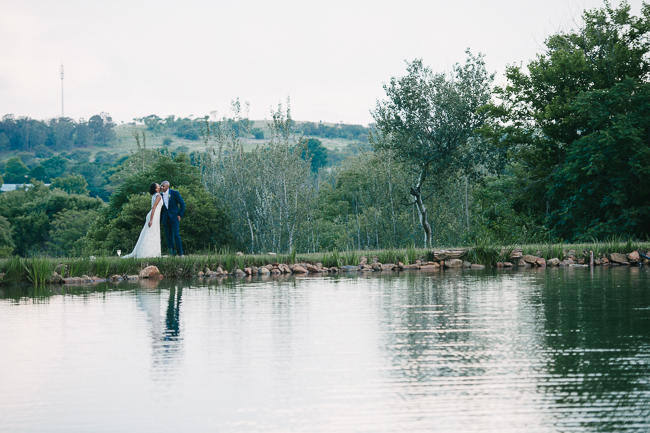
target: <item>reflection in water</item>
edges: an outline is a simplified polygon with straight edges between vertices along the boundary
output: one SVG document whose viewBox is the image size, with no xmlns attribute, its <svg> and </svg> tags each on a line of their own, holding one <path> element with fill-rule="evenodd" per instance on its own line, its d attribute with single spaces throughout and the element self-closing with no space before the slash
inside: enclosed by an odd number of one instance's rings
<svg viewBox="0 0 650 433">
<path fill-rule="evenodd" d="M 543 301 L 545 306 L 544 337 L 548 374 L 539 386 L 544 393 L 552 397 L 553 404 L 560 409 L 555 414 L 556 422 L 573 427 L 594 428 L 600 431 L 648 431 L 650 415 L 650 340 L 650 323 L 648 311 L 650 304 L 650 292 L 647 278 L 639 278 L 639 268 L 615 269 L 608 272 L 596 269 L 595 274 L 550 272 L 546 276 L 543 287 Z"/>
<path fill-rule="evenodd" d="M 164 374 L 170 369 L 176 368 L 182 357 L 182 339 L 180 329 L 180 310 L 182 294 L 182 289 L 174 286 L 169 288 L 165 311 L 164 322 L 161 313 L 162 303 L 164 298 L 162 290 L 150 288 L 136 291 L 136 298 L 138 306 L 146 313 L 150 328 L 153 365 Z"/>
<path fill-rule="evenodd" d="M 41 297 L 38 304 L 16 296 L 0 301 L 0 385 L 0 431 L 50 432 L 105 431 L 173 432 L 177 431 L 386 432 L 402 431 L 477 432 L 650 432 L 650 271 L 635 269 L 546 269 L 520 272 L 448 272 L 430 275 L 408 273 L 397 276 L 374 276 L 209 282 L 200 287 L 176 286 L 166 281 L 120 291 L 86 292 Z"/>
</svg>

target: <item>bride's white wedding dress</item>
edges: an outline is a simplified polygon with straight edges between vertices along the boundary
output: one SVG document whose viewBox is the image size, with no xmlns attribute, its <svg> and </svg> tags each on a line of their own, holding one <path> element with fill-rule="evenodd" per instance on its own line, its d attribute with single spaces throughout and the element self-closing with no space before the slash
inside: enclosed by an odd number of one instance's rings
<svg viewBox="0 0 650 433">
<path fill-rule="evenodd" d="M 133 250 L 130 254 L 123 256 L 123 258 L 136 258 L 161 257 L 160 217 L 160 213 L 163 205 L 163 199 L 159 192 L 152 196 L 152 208 L 146 216 L 145 223 L 137 242 Z M 154 212 L 153 220 L 150 228 L 148 224 L 152 212 Z M 157 197 L 161 197 L 154 209 L 154 205 Z"/>
</svg>

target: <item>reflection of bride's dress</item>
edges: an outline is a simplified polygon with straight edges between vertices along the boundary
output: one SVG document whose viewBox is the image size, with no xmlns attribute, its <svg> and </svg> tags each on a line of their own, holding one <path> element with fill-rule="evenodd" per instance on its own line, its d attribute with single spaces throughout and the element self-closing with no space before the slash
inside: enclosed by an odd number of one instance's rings
<svg viewBox="0 0 650 433">
<path fill-rule="evenodd" d="M 152 196 L 152 208 L 146 216 L 145 223 L 137 242 L 131 254 L 123 256 L 125 258 L 129 258 L 133 257 L 137 258 L 154 257 L 161 257 L 160 222 L 160 214 L 163 203 L 162 196 L 155 209 L 153 208 L 156 198 L 160 196 L 158 192 Z M 154 215 L 151 227 L 148 224 L 152 211 Z"/>
<path fill-rule="evenodd" d="M 161 311 L 163 304 L 163 292 L 159 290 L 137 290 L 136 295 L 137 306 L 146 313 L 146 318 L 149 323 L 154 367 L 161 373 L 167 372 L 172 365 L 176 366 L 181 353 L 181 347 L 182 339 L 180 331 L 180 310 L 182 290 L 174 287 L 169 289 L 169 294 L 164 315 Z"/>
</svg>

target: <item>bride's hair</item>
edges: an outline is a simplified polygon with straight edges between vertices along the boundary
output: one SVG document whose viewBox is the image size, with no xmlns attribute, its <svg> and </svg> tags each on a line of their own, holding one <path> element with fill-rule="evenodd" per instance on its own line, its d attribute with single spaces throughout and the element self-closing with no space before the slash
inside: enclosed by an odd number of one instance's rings
<svg viewBox="0 0 650 433">
<path fill-rule="evenodd" d="M 150 194 L 153 195 L 156 193 L 156 188 L 158 184 L 154 182 L 154 183 L 151 184 L 149 190 Z"/>
</svg>

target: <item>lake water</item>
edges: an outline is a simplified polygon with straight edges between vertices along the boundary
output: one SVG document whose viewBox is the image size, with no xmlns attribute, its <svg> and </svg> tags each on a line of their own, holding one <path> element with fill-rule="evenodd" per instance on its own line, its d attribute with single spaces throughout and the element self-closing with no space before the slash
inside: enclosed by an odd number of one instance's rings
<svg viewBox="0 0 650 433">
<path fill-rule="evenodd" d="M 157 286 L 126 285 L 72 290 L 66 294 L 31 293 L 6 287 L 0 291 L 0 432 L 421 432 L 650 432 L 650 270 L 641 268 L 609 269 L 554 269 L 513 272 L 475 272 L 389 276 L 291 278 L 286 280 L 211 282 L 162 282 Z"/>
</svg>

